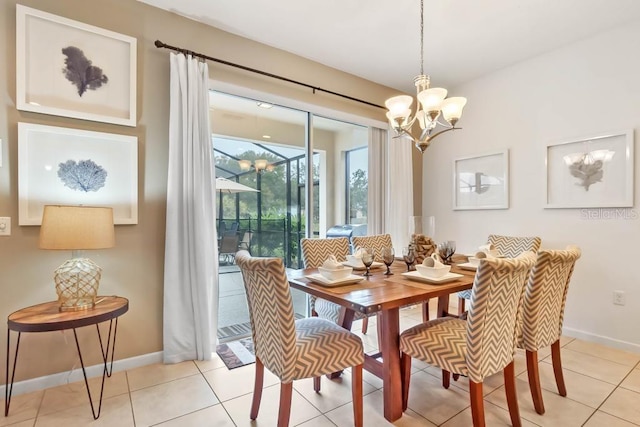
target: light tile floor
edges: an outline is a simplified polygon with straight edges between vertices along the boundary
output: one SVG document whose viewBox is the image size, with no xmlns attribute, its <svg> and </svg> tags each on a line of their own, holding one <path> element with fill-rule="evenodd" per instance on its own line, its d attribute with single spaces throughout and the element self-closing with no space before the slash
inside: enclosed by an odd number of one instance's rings
<svg viewBox="0 0 640 427">
<path fill-rule="evenodd" d="M 0 417 L 0 426 L 10 425 L 15 427 L 134 426 L 194 427 L 207 426 L 274 426 L 276 422 L 279 393 L 278 379 L 266 371 L 261 409 L 257 421 L 250 423 L 249 412 L 252 395 L 254 365 L 228 370 L 216 355 L 213 360 L 204 362 L 186 362 L 174 365 L 151 365 L 124 372 L 117 372 L 107 381 L 101 417 L 93 422 L 83 382 L 70 384 L 13 397 L 9 417 Z M 589 426 L 640 426 L 640 355 L 626 352 L 563 336 L 562 343 L 563 368 L 568 391 L 566 399 L 557 394 L 548 350 L 540 353 L 540 368 L 546 414 L 541 416 L 534 412 L 528 387 L 524 354 L 519 351 L 516 358 L 517 389 L 523 426 Z M 447 390 L 441 388 L 440 371 L 421 362 L 413 361 L 409 408 L 393 426 L 425 426 L 465 427 L 472 425 L 467 380 L 462 378 Z M 312 380 L 295 381 L 290 426 L 316 427 L 352 425 L 351 378 L 347 371 L 340 380 L 332 381 L 322 378 L 322 393 L 313 393 Z M 501 374 L 485 381 L 485 410 L 488 427 L 510 425 Z M 364 372 L 364 424 L 368 427 L 392 425 L 384 419 L 382 411 L 382 384 L 379 379 Z M 369 334 L 363 336 L 357 323 L 352 330 L 362 336 L 367 352 L 377 348 L 375 318 L 371 318 Z M 422 321 L 418 307 L 401 311 L 401 328 L 405 329 Z M 91 383 L 92 391 L 99 393 L 100 380 L 94 378 Z"/>
</svg>

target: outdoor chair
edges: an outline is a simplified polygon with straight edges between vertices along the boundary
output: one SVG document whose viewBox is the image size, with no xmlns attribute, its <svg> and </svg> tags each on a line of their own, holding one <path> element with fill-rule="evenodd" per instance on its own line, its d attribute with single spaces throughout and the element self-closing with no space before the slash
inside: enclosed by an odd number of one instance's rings
<svg viewBox="0 0 640 427">
<path fill-rule="evenodd" d="M 229 264 L 233 264 L 238 247 L 239 240 L 237 234 L 227 234 L 223 235 L 220 241 L 219 254 L 219 262 L 223 262 Z"/>
<path fill-rule="evenodd" d="M 485 427 L 483 391 L 483 379 L 503 370 L 506 395 L 512 426 L 521 426 L 515 383 L 514 360 L 517 318 L 526 281 L 536 258 L 533 253 L 527 252 L 516 258 L 482 260 L 475 277 L 467 321 L 451 317 L 437 318 L 403 331 L 400 337 L 403 401 L 403 410 L 407 410 L 411 373 L 411 361 L 413 357 L 442 369 L 443 386 L 449 389 L 450 373 L 468 376 L 473 426 Z"/>
<path fill-rule="evenodd" d="M 280 379 L 280 398 L 277 427 L 286 427 L 289 423 L 294 380 L 313 377 L 314 391 L 320 392 L 320 376 L 352 367 L 351 372 L 354 425 L 358 427 L 363 426 L 363 402 L 362 371 L 364 360 L 363 345 L 359 337 L 330 321 L 314 317 L 295 320 L 291 293 L 283 262 L 280 258 L 254 258 L 246 251 L 239 251 L 236 256 L 236 260 L 241 270 L 246 291 L 256 359 L 254 389 L 250 417 L 254 421 L 258 415 L 263 387 L 263 380 L 265 367 Z"/>
<path fill-rule="evenodd" d="M 517 347 L 525 349 L 529 384 L 535 410 L 539 414 L 544 414 L 545 410 L 541 390 L 538 365 L 538 350 L 551 345 L 552 364 L 558 392 L 564 398 L 567 394 L 562 369 L 560 353 L 560 337 L 562 330 L 564 310 L 570 281 L 576 261 L 581 257 L 581 250 L 575 246 L 570 246 L 565 250 L 539 250 L 536 263 L 531 271 L 525 291 L 524 301 L 518 323 Z"/>
</svg>

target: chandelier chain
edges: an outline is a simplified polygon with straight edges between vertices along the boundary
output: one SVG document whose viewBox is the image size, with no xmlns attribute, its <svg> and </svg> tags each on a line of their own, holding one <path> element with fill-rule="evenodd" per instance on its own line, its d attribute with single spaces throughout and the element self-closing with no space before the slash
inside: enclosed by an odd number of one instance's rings
<svg viewBox="0 0 640 427">
<path fill-rule="evenodd" d="M 423 13 L 424 5 L 424 0 L 421 0 L 420 5 L 420 61 L 420 75 L 424 75 L 424 45 L 423 47 L 424 41 L 424 11 Z"/>
</svg>

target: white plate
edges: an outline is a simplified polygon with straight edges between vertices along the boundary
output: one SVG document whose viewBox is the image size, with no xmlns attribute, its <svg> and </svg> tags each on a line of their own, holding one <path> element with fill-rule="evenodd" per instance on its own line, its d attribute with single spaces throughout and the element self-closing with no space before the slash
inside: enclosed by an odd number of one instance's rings
<svg viewBox="0 0 640 427">
<path fill-rule="evenodd" d="M 313 282 L 321 285 L 330 287 L 341 286 L 343 285 L 357 283 L 365 279 L 365 277 L 356 275 L 350 275 L 343 279 L 335 280 L 330 280 L 319 274 L 311 274 L 313 275 L 304 276 L 308 279 Z"/>
<path fill-rule="evenodd" d="M 468 262 L 466 263 L 457 264 L 457 268 L 458 267 L 465 270 L 471 270 L 476 271 L 478 267 Z"/>
<path fill-rule="evenodd" d="M 434 284 L 440 284 L 449 282 L 454 281 L 460 278 L 464 277 L 464 275 L 450 272 L 439 278 L 434 278 L 423 276 L 419 272 L 415 271 L 411 271 L 402 273 L 402 275 L 411 280 Z"/>
<path fill-rule="evenodd" d="M 355 270 L 365 270 L 366 268 L 363 263 L 357 264 L 353 264 L 348 261 L 341 262 L 343 263 L 341 264 L 345 266 L 351 267 Z M 383 267 L 384 265 L 383 263 L 374 261 L 370 267 L 370 269 L 374 269 Z"/>
</svg>

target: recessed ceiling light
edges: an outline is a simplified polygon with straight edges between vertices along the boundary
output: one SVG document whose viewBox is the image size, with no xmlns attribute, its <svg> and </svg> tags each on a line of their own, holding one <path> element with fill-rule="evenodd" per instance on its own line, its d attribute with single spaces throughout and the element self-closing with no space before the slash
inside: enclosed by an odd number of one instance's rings
<svg viewBox="0 0 640 427">
<path fill-rule="evenodd" d="M 263 135 L 262 137 L 265 139 L 271 139 L 271 136 L 269 135 Z"/>
<path fill-rule="evenodd" d="M 262 108 L 269 109 L 273 107 L 273 104 L 268 103 L 264 102 L 258 102 L 257 105 Z"/>
</svg>

